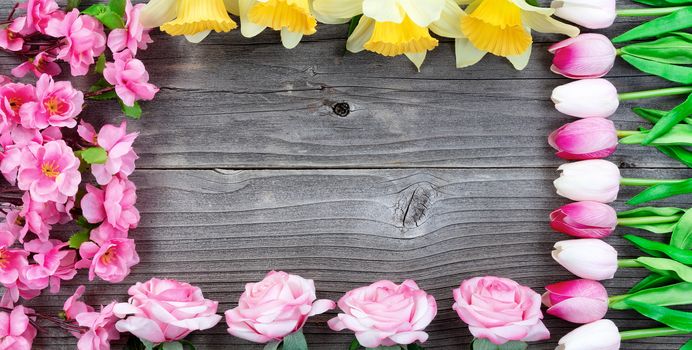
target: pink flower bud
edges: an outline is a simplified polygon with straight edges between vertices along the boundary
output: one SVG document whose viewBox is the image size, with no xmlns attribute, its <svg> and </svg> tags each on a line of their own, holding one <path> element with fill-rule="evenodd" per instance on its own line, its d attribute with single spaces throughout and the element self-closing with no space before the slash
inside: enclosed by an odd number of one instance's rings
<svg viewBox="0 0 692 350">
<path fill-rule="evenodd" d="M 574 280 L 561 282 L 549 285 L 545 287 L 547 291 L 543 296 L 543 302 L 548 308 L 547 313 L 552 315 L 574 323 L 589 323 L 602 319 L 605 315 L 608 309 L 608 295 L 604 286 L 600 283 L 595 281 L 583 279 Z"/>
<path fill-rule="evenodd" d="M 560 128 L 551 133 L 548 140 L 550 145 L 559 152 L 555 154 L 562 159 L 575 160 L 595 159 L 608 157 L 616 150 L 618 143 L 618 136 L 613 122 L 607 119 L 601 118 L 587 118 L 566 124 Z"/>
<path fill-rule="evenodd" d="M 621 337 L 618 328 L 612 321 L 604 319 L 581 326 L 566 335 L 559 340 L 557 350 L 618 350 L 620 347 Z"/>
<path fill-rule="evenodd" d="M 559 195 L 575 201 L 594 201 L 604 203 L 609 203 L 614 201 L 618 195 L 621 177 L 620 172 L 617 166 L 609 161 L 598 159 L 591 159 L 561 165 L 558 170 L 562 171 L 561 176 L 553 182 Z"/>
<path fill-rule="evenodd" d="M 597 202 L 589 201 L 581 201 L 568 204 L 557 209 L 550 214 L 551 226 L 554 230 L 576 237 L 583 238 L 603 238 L 609 236 L 614 231 L 617 224 L 617 214 L 615 210 L 608 205 Z"/>
<path fill-rule="evenodd" d="M 569 38 L 553 45 L 547 50 L 554 54 L 553 63 L 551 70 L 556 73 L 572 79 L 598 78 L 607 74 L 612 68 L 614 64 L 616 56 L 616 49 L 608 38 L 602 34 L 586 33 L 573 38 Z"/>
<path fill-rule="evenodd" d="M 555 11 L 556 16 L 587 28 L 594 29 L 600 29 L 610 27 L 613 23 L 616 17 L 616 0 L 556 0 L 552 2 L 551 6 Z"/>
<path fill-rule="evenodd" d="M 582 278 L 594 280 L 603 280 L 613 278 L 618 267 L 617 252 L 612 246 L 598 239 L 577 239 L 571 240 L 560 241 L 555 244 L 552 253 L 553 259 L 572 273 Z"/>
<path fill-rule="evenodd" d="M 596 117 L 607 118 L 615 113 L 619 105 L 619 98 L 617 90 L 608 80 L 599 78 L 597 79 L 587 79 L 576 81 L 556 87 L 553 91 L 551 98 L 559 112 L 572 116 L 582 118 Z"/>
</svg>

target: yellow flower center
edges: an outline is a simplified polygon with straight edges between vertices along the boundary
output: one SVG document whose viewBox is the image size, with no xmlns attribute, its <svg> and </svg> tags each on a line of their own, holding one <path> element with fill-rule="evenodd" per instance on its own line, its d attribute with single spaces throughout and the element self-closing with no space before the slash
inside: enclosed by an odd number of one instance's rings
<svg viewBox="0 0 692 350">
<path fill-rule="evenodd" d="M 47 109 L 50 115 L 60 114 L 65 111 L 64 110 L 66 106 L 62 103 L 54 96 L 47 99 L 44 103 L 45 108 Z"/>
<path fill-rule="evenodd" d="M 0 269 L 4 269 L 9 263 L 9 257 L 7 253 L 7 249 L 3 247 L 4 248 L 0 248 Z"/>
<path fill-rule="evenodd" d="M 224 0 L 180 0 L 178 10 L 177 18 L 162 25 L 160 29 L 171 35 L 191 35 L 206 31 L 213 30 L 217 32 L 227 32 L 237 27 L 237 25 L 229 16 L 224 4 Z"/>
<path fill-rule="evenodd" d="M 50 162 L 46 162 L 41 165 L 41 170 L 43 174 L 44 175 L 49 178 L 54 179 L 60 174 L 60 170 L 57 164 L 53 161 L 48 161 Z"/>
<path fill-rule="evenodd" d="M 521 9 L 508 0 L 478 0 L 468 7 L 472 8 L 468 16 L 462 17 L 461 24 L 462 32 L 477 49 L 501 56 L 511 56 L 518 55 L 526 51 L 532 43 L 531 35 L 524 29 L 521 17 Z"/>
<path fill-rule="evenodd" d="M 438 45 L 438 41 L 431 36 L 428 29 L 417 25 L 406 15 L 401 23 L 387 22 L 376 22 L 371 38 L 364 45 L 365 49 L 371 51 L 387 56 L 395 56 L 407 53 L 422 53 L 433 49 Z"/>
<path fill-rule="evenodd" d="M 10 97 L 8 100 L 10 107 L 15 113 L 19 111 L 20 108 L 23 103 L 23 101 L 21 98 L 17 97 Z"/>
<path fill-rule="evenodd" d="M 102 256 L 101 255 L 100 260 L 102 263 L 107 265 L 110 264 L 115 257 L 116 253 L 115 254 L 115 249 L 114 247 L 110 247 L 110 248 L 106 250 Z"/>
<path fill-rule="evenodd" d="M 249 19 L 254 23 L 277 30 L 285 28 L 291 32 L 300 33 L 306 35 L 315 34 L 317 22 L 315 18 L 311 15 L 309 6 L 307 0 L 270 0 L 266 2 L 258 2 L 250 11 L 248 15 Z"/>
</svg>

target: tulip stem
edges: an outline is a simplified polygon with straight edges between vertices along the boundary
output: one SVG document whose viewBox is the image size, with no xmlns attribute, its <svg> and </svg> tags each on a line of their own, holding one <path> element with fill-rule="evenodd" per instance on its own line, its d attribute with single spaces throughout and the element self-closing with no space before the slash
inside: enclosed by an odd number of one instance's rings
<svg viewBox="0 0 692 350">
<path fill-rule="evenodd" d="M 616 130 L 616 135 L 617 133 L 618 138 L 624 138 L 629 136 L 636 135 L 641 133 L 640 131 L 628 130 Z"/>
<path fill-rule="evenodd" d="M 621 101 L 625 101 L 667 96 L 684 94 L 688 94 L 692 93 L 692 86 L 681 86 L 683 87 L 678 87 L 658 89 L 641 91 L 621 93 L 618 95 L 620 100 Z"/>
<path fill-rule="evenodd" d="M 621 340 L 630 340 L 647 338 L 663 336 L 683 335 L 688 334 L 691 332 L 676 329 L 669 327 L 662 327 L 660 328 L 640 329 L 636 330 L 624 331 L 620 332 Z"/>
<path fill-rule="evenodd" d="M 618 267 L 621 268 L 639 268 L 643 266 L 635 259 L 619 259 L 618 262 Z"/>
<path fill-rule="evenodd" d="M 631 178 L 621 178 L 620 184 L 624 186 L 652 186 L 665 183 L 667 184 L 678 183 L 686 180 L 680 180 L 674 179 L 676 180 L 662 179 L 653 179 Z"/>
<path fill-rule="evenodd" d="M 617 219 L 618 225 L 623 226 L 632 226 L 639 225 L 652 224 L 669 223 L 678 222 L 682 215 L 674 215 L 670 216 L 653 216 L 641 217 L 625 218 L 621 218 Z"/>
<path fill-rule="evenodd" d="M 651 16 L 661 16 L 670 14 L 679 10 L 685 8 L 685 6 L 679 6 L 677 7 L 653 8 L 642 8 L 624 9 L 620 9 L 616 11 L 617 15 L 623 17 L 628 17 Z"/>
</svg>

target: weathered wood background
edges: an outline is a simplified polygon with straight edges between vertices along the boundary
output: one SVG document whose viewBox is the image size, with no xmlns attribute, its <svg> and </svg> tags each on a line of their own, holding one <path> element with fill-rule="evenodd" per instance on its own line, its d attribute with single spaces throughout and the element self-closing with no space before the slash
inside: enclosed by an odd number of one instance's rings
<svg viewBox="0 0 692 350">
<path fill-rule="evenodd" d="M 430 55 L 419 74 L 405 58 L 388 59 L 371 53 L 350 54 L 344 50 L 347 26 L 320 26 L 318 34 L 307 38 L 294 50 L 284 50 L 275 32 L 266 32 L 253 39 L 242 38 L 239 32 L 212 36 L 199 45 L 157 34 L 153 45 L 141 57 L 161 91 L 154 102 L 145 103 L 143 119 L 129 122 L 129 129 L 141 132 L 135 147 L 141 157 L 133 180 L 137 182 L 142 223 L 133 233 L 142 260 L 127 280 L 117 284 L 87 281 L 83 272 L 56 295 L 46 294 L 29 303 L 42 312 L 56 313 L 78 284 L 88 285 L 86 301 L 96 304 L 125 299 L 128 285 L 156 276 L 185 280 L 202 287 L 206 296 L 220 301 L 220 312 L 235 306 L 245 283 L 260 280 L 269 269 L 281 269 L 315 279 L 319 297 L 336 299 L 347 290 L 381 279 L 414 279 L 438 299 L 439 314 L 430 327 L 429 349 L 466 349 L 472 337 L 453 311 L 451 291 L 465 278 L 485 274 L 508 276 L 541 292 L 544 285 L 573 277 L 550 258 L 552 243 L 565 237 L 549 230 L 548 212 L 567 201 L 555 195 L 551 182 L 558 175 L 555 169 L 561 162 L 546 143 L 547 133 L 572 119 L 555 112 L 549 98 L 552 88 L 568 81 L 549 72 L 550 56 L 545 49 L 560 36 L 537 34 L 530 67 L 518 73 L 504 60 L 489 56 L 478 65 L 461 71 L 454 68 L 453 44 L 447 39 Z M 656 177 L 689 177 L 690 171 L 651 149 L 623 145 L 611 159 L 623 167 L 625 176 Z M 305 330 L 312 349 L 345 349 L 352 335 L 330 331 L 324 322 L 336 312 L 311 318 Z M 622 91 L 669 86 L 664 80 L 641 74 L 620 61 L 608 77 Z M 201 349 L 261 349 L 226 334 L 224 322 L 212 330 L 195 334 L 192 340 Z M 57 329 L 48 329 L 35 343 L 40 349 L 72 349 L 76 340 Z M 123 120 L 113 102 L 90 103 L 87 116 L 98 124 Z M 685 340 L 684 336 L 627 342 L 626 349 L 677 349 Z M 622 293 L 644 275 L 641 271 L 624 270 L 606 284 L 611 293 Z M 558 339 L 575 326 L 548 316 L 545 321 L 553 333 L 553 340 L 532 345 L 532 349 L 553 349 Z M 656 325 L 632 312 L 608 313 L 624 330 Z M 628 103 L 612 118 L 620 129 L 633 129 L 642 123 L 630 112 Z M 613 36 L 632 27 L 638 20 L 622 19 L 603 33 Z M 637 254 L 618 236 L 607 239 L 626 257 Z M 644 102 L 647 107 L 670 108 L 679 100 L 672 98 Z M 0 57 L 1 71 L 7 73 L 18 62 L 13 57 Z M 336 103 L 347 103 L 351 113 L 343 117 L 333 113 Z M 690 205 L 689 196 L 661 204 Z M 620 196 L 625 199 L 636 193 L 628 188 Z M 1 0 L 5 12 L 11 1 Z"/>
</svg>

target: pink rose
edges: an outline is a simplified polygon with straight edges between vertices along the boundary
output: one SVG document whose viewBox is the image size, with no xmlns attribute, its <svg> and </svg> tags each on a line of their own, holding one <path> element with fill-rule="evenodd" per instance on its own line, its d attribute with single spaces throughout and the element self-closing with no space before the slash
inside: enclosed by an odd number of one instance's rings
<svg viewBox="0 0 692 350">
<path fill-rule="evenodd" d="M 108 125 L 104 125 L 97 135 L 92 125 L 82 122 L 78 128 L 79 135 L 89 143 L 100 146 L 106 150 L 109 155 L 105 164 L 92 164 L 92 173 L 100 185 L 104 185 L 110 182 L 113 175 L 120 175 L 126 177 L 132 174 L 135 168 L 135 162 L 138 158 L 137 154 L 133 150 L 132 146 L 139 133 L 127 133 L 127 125 L 124 120 L 120 126 Z"/>
<path fill-rule="evenodd" d="M 583 279 L 565 281 L 549 285 L 545 287 L 547 291 L 543 296 L 543 302 L 548 308 L 547 313 L 554 316 L 561 318 L 570 322 L 583 324 L 593 322 L 602 319 L 608 311 L 608 295 L 604 286 L 600 283 L 595 281 Z"/>
<path fill-rule="evenodd" d="M 136 228 L 140 218 L 138 210 L 134 206 L 136 202 L 136 188 L 134 184 L 127 179 L 121 179 L 117 177 L 113 177 L 111 182 L 99 189 L 91 185 L 87 184 L 87 194 L 82 198 L 81 205 L 83 214 L 89 223 L 99 223 L 105 221 L 116 229 L 126 231 L 132 228 Z"/>
<path fill-rule="evenodd" d="M 617 213 L 613 208 L 606 204 L 590 201 L 583 201 L 567 204 L 557 209 L 550 214 L 551 226 L 554 230 L 576 237 L 583 238 L 603 238 L 609 236 L 615 229 L 617 225 Z"/>
<path fill-rule="evenodd" d="M 617 55 L 615 47 L 607 37 L 601 34 L 591 33 L 586 33 L 573 38 L 569 38 L 553 45 L 547 50 L 554 55 L 551 71 L 573 79 L 598 78 L 604 76 L 612 69 Z"/>
<path fill-rule="evenodd" d="M 130 0 L 126 0 L 125 14 L 127 19 L 125 28 L 120 28 L 112 30 L 108 37 L 108 46 L 113 53 L 117 53 L 125 49 L 129 50 L 133 56 L 137 54 L 138 49 L 146 50 L 148 44 L 153 42 L 149 35 L 149 30 L 144 28 L 140 20 L 140 13 L 145 4 L 138 4 L 133 6 Z"/>
<path fill-rule="evenodd" d="M 549 135 L 549 145 L 558 151 L 556 155 L 561 158 L 571 160 L 581 160 L 605 158 L 614 153 L 618 145 L 619 140 L 615 126 L 613 122 L 607 119 L 601 118 L 585 118 L 564 125 Z"/>
<path fill-rule="evenodd" d="M 31 314 L 33 310 L 25 308 L 21 305 L 13 308 L 11 312 L 0 311 L 0 349 L 15 350 L 31 350 L 33 341 L 37 335 L 37 331 L 31 323 L 27 314 Z"/>
<path fill-rule="evenodd" d="M 248 283 L 245 287 L 245 291 L 240 297 L 238 307 L 225 312 L 228 331 L 231 335 L 258 343 L 281 341 L 284 337 L 301 329 L 310 316 L 323 313 L 335 307 L 335 303 L 330 300 L 316 300 L 316 294 L 313 280 L 305 279 L 299 276 L 283 272 L 270 271 L 263 280 L 257 283 Z"/>
<path fill-rule="evenodd" d="M 407 345 L 418 341 L 422 343 L 428 339 L 428 335 L 424 330 L 431 322 L 437 314 L 437 305 L 434 297 L 421 290 L 413 280 L 405 280 L 400 286 L 388 280 L 382 280 L 365 287 L 357 288 L 346 293 L 338 302 L 338 306 L 343 312 L 327 322 L 332 330 L 339 331 L 347 328 L 355 332 L 355 336 L 362 346 L 369 348 L 374 348 L 380 346 Z"/>
<path fill-rule="evenodd" d="M 79 326 L 89 328 L 86 332 L 79 335 L 79 340 L 77 346 L 77 350 L 110 350 L 110 341 L 120 339 L 120 333 L 116 330 L 115 325 L 118 319 L 114 314 L 114 307 L 117 303 L 113 302 L 108 305 L 103 307 L 100 312 L 84 312 L 77 314 L 75 319 Z"/>
<path fill-rule="evenodd" d="M 63 306 L 63 310 L 65 314 L 65 318 L 68 320 L 74 320 L 77 315 L 88 312 L 92 312 L 94 311 L 93 307 L 89 306 L 84 302 L 79 300 L 82 296 L 85 290 L 85 286 L 81 285 L 76 289 L 75 293 L 66 300 Z"/>
<path fill-rule="evenodd" d="M 128 50 L 114 55 L 114 62 L 107 62 L 103 74 L 107 82 L 115 86 L 115 91 L 126 106 L 133 106 L 136 100 L 152 100 L 159 89 L 152 84 L 148 83 L 149 77 L 144 65 L 140 60 L 133 58 L 132 53 Z"/>
<path fill-rule="evenodd" d="M 162 280 L 154 278 L 144 283 L 137 283 L 129 289 L 130 302 L 116 304 L 114 311 L 117 317 L 122 318 L 116 324 L 116 329 L 121 332 L 128 332 L 141 339 L 149 341 L 155 344 L 180 340 L 196 330 L 205 330 L 213 327 L 221 320 L 221 316 L 216 314 L 218 302 L 204 298 L 202 292 L 198 287 L 174 280 Z"/>
<path fill-rule="evenodd" d="M 60 49 L 57 55 L 57 59 L 62 59 L 70 64 L 72 76 L 87 75 L 90 66 L 95 62 L 94 58 L 104 52 L 106 44 L 106 37 L 101 23 L 93 17 L 86 15 L 80 15 L 79 10 L 74 9 L 62 18 L 53 18 L 49 20 L 45 30 L 46 34 L 55 37 L 65 37 L 65 43 Z"/>
<path fill-rule="evenodd" d="M 22 190 L 29 191 L 33 200 L 39 202 L 53 201 L 59 203 L 64 203 L 68 201 L 68 197 L 76 195 L 81 179 L 81 174 L 79 170 L 80 161 L 63 140 L 49 141 L 43 145 L 33 144 L 26 147 L 22 153 L 21 162 L 18 174 L 18 187 Z"/>
<path fill-rule="evenodd" d="M 79 253 L 83 260 L 79 261 L 76 265 L 77 268 L 82 268 L 89 267 L 89 281 L 93 280 L 96 275 L 102 279 L 114 283 L 120 282 L 125 279 L 130 272 L 130 268 L 139 263 L 139 257 L 135 249 L 135 244 L 133 239 L 116 238 L 105 242 L 99 246 L 95 243 L 91 242 L 86 242 L 81 245 L 79 249 Z"/>
<path fill-rule="evenodd" d="M 43 74 L 47 74 L 51 76 L 55 76 L 61 73 L 61 69 L 59 65 L 53 61 L 56 59 L 50 54 L 44 51 L 39 53 L 35 56 L 11 70 L 12 75 L 20 78 L 25 76 L 30 72 L 34 74 L 38 78 Z"/>
<path fill-rule="evenodd" d="M 78 125 L 75 118 L 81 113 L 84 102 L 84 97 L 82 92 L 73 88 L 69 81 L 63 81 L 55 82 L 50 75 L 44 74 L 37 80 L 35 92 L 37 101 L 25 103 L 20 109 L 21 125 L 27 128 L 43 129 L 49 126 L 64 127 L 72 128 Z"/>
<path fill-rule="evenodd" d="M 529 288 L 521 285 L 510 279 L 489 276 L 485 277 L 478 277 L 463 281 L 458 289 L 453 290 L 455 302 L 453 308 L 458 314 L 461 319 L 469 325 L 469 330 L 475 337 L 488 340 L 495 344 L 500 345 L 510 341 L 534 341 L 548 339 L 551 335 L 542 321 L 543 316 L 541 312 L 541 296 Z"/>
</svg>

